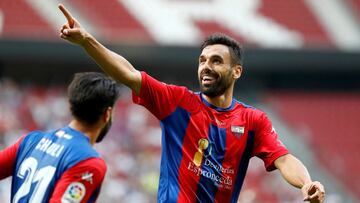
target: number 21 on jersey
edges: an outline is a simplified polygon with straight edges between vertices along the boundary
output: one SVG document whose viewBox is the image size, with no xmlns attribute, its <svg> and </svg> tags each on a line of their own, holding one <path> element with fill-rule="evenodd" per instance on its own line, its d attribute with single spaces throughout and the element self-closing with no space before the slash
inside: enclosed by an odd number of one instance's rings
<svg viewBox="0 0 360 203">
<path fill-rule="evenodd" d="M 24 181 L 17 191 L 13 198 L 12 203 L 19 203 L 20 199 L 28 195 L 32 195 L 28 203 L 38 203 L 42 202 L 47 188 L 53 177 L 55 173 L 56 168 L 52 166 L 46 166 L 38 169 L 38 162 L 34 157 L 29 157 L 23 161 L 18 170 L 17 175 L 20 179 L 24 179 Z M 29 194 L 33 183 L 35 188 L 31 194 Z"/>
</svg>

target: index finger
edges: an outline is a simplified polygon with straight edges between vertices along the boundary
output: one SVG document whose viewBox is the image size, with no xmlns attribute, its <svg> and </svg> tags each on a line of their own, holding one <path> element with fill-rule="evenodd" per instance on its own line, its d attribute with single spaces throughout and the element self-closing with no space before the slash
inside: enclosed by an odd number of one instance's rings
<svg viewBox="0 0 360 203">
<path fill-rule="evenodd" d="M 66 18 L 70 27 L 72 28 L 74 25 L 74 20 L 72 16 L 68 10 L 61 4 L 59 4 L 58 7 L 62 12 Z"/>
</svg>

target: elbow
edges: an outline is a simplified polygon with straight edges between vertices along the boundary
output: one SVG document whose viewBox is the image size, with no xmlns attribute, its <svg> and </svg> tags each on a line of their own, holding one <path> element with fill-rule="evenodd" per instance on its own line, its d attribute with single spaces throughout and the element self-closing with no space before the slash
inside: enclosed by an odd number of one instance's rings
<svg viewBox="0 0 360 203">
<path fill-rule="evenodd" d="M 280 170 L 282 170 L 287 164 L 288 163 L 294 160 L 297 160 L 294 156 L 290 154 L 286 154 L 286 155 L 281 156 L 277 159 L 274 162 L 275 167 Z"/>
</svg>

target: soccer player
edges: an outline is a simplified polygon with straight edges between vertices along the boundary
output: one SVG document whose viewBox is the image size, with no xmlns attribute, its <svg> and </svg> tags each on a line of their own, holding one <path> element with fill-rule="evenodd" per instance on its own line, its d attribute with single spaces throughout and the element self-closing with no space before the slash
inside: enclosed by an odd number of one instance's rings
<svg viewBox="0 0 360 203">
<path fill-rule="evenodd" d="M 146 73 L 138 71 L 123 57 L 107 49 L 85 30 L 62 5 L 58 6 L 68 20 L 61 28 L 60 37 L 83 47 L 88 54 L 98 63 L 105 72 L 121 83 L 129 87 L 133 92 L 133 101 L 145 107 L 160 120 L 162 131 L 162 154 L 158 195 L 158 202 L 237 202 L 249 161 L 252 156 L 257 156 L 263 160 L 268 171 L 278 169 L 286 181 L 292 185 L 302 190 L 304 201 L 317 202 L 323 202 L 325 194 L 324 187 L 320 182 L 312 181 L 306 168 L 298 159 L 291 155 L 280 141 L 268 117 L 261 111 L 241 103 L 233 98 L 233 91 L 236 80 L 240 78 L 242 71 L 242 50 L 238 43 L 230 37 L 220 34 L 212 35 L 205 40 L 201 48 L 202 52 L 199 58 L 198 75 L 201 92 L 195 93 L 185 87 L 165 84 L 153 78 Z"/>
<path fill-rule="evenodd" d="M 103 180 L 106 172 L 106 164 L 92 146 L 103 139 L 110 128 L 111 124 L 113 107 L 119 95 L 118 83 L 101 73 L 91 72 L 85 73 L 77 73 L 68 88 L 68 92 L 70 107 L 73 118 L 67 126 L 48 132 L 35 131 L 21 137 L 16 143 L 0 152 L 0 179 L 12 176 L 11 203 L 60 203 L 91 203 L 96 201 Z"/>
</svg>

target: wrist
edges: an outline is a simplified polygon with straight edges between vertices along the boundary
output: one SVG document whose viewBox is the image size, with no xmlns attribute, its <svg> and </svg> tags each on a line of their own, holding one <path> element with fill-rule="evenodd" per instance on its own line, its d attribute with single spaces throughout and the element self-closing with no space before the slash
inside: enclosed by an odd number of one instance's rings
<svg viewBox="0 0 360 203">
<path fill-rule="evenodd" d="M 91 46 L 91 45 L 95 40 L 91 34 L 87 32 L 85 32 L 83 38 L 82 42 L 80 44 L 82 47 L 86 49 L 87 48 L 90 46 Z"/>
<path fill-rule="evenodd" d="M 313 181 L 309 179 L 307 180 L 305 180 L 301 186 L 300 188 L 304 188 L 303 187 L 308 185 L 312 183 Z"/>
</svg>

